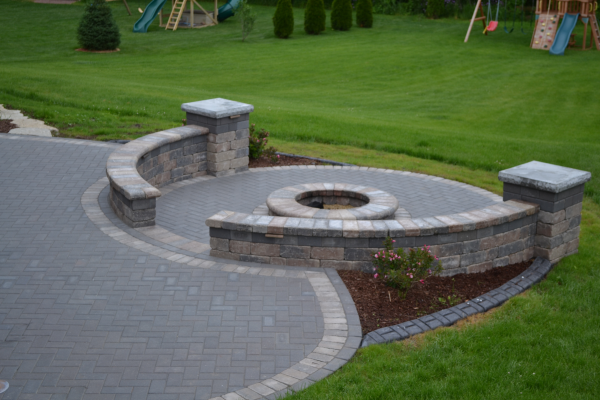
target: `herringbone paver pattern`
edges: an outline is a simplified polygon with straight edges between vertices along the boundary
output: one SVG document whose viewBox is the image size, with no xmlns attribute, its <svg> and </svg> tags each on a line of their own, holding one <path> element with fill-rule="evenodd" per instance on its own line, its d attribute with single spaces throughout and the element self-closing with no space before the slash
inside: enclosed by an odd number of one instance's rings
<svg viewBox="0 0 600 400">
<path fill-rule="evenodd" d="M 12 141 L 0 135 L 0 379 L 9 380 L 11 387 L 0 399 L 205 399 L 242 389 L 281 372 L 311 353 L 323 338 L 324 322 L 313 288 L 307 279 L 259 276 L 200 269 L 164 260 L 117 242 L 100 231 L 83 212 L 80 199 L 85 190 L 103 176 L 106 159 L 115 147 L 106 145 L 82 145 L 59 139 L 39 140 L 27 138 Z"/>
<path fill-rule="evenodd" d="M 463 212 L 495 204 L 494 200 L 480 194 L 438 181 L 418 177 L 372 171 L 357 171 L 342 169 L 299 169 L 271 170 L 241 174 L 190 185 L 171 192 L 157 199 L 157 224 L 181 236 L 201 242 L 208 243 L 210 239 L 208 229 L 204 223 L 207 218 L 222 210 L 250 213 L 258 206 L 264 203 L 270 193 L 283 187 L 304 183 L 327 182 L 350 183 L 374 187 L 388 192 L 396 197 L 402 207 L 408 211 L 412 218 L 417 218 Z"/>
</svg>

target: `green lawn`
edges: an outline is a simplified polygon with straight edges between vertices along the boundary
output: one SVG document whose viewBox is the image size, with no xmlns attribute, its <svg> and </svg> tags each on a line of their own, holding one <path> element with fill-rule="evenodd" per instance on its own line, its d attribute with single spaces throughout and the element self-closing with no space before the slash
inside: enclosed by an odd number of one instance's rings
<svg viewBox="0 0 600 400">
<path fill-rule="evenodd" d="M 587 192 L 600 202 L 600 147 L 598 129 L 600 125 L 600 51 L 567 51 L 566 57 L 550 57 L 548 53 L 529 49 L 530 34 L 496 32 L 485 38 L 477 24 L 467 45 L 463 43 L 468 21 L 444 20 L 430 21 L 423 18 L 375 15 L 375 28 L 308 36 L 303 33 L 303 10 L 296 9 L 296 31 L 291 40 L 274 38 L 271 20 L 273 8 L 255 6 L 259 16 L 255 31 L 246 43 L 241 43 L 239 24 L 235 17 L 216 27 L 194 30 L 163 31 L 156 20 L 148 34 L 135 34 L 130 31 L 146 1 L 129 1 L 134 16 L 128 16 L 121 2 L 110 3 L 122 32 L 121 52 L 114 54 L 88 54 L 76 52 L 76 30 L 83 6 L 46 5 L 14 0 L 0 0 L 0 33 L 3 57 L 0 66 L 0 100 L 17 108 L 23 108 L 57 125 L 64 136 L 94 136 L 100 140 L 128 137 L 181 124 L 180 103 L 220 96 L 256 105 L 251 121 L 271 131 L 278 140 L 342 144 L 406 154 L 493 172 L 534 159 L 593 171 L 593 180 Z"/>
<path fill-rule="evenodd" d="M 22 1 L 0 0 L 0 33 L 2 52 L 0 67 L 0 102 L 29 112 L 59 127 L 62 136 L 89 137 L 98 139 L 129 138 L 181 124 L 180 103 L 220 96 L 256 105 L 251 121 L 272 131 L 272 143 L 284 151 L 329 158 L 364 165 L 420 171 L 463 181 L 501 193 L 496 171 L 534 159 L 591 171 L 593 175 L 585 200 L 580 253 L 561 262 L 544 282 L 478 321 L 429 333 L 409 342 L 368 348 L 335 375 L 296 395 L 293 399 L 538 399 L 595 399 L 600 397 L 600 139 L 600 51 L 568 51 L 564 58 L 529 49 L 530 34 L 497 32 L 485 38 L 477 25 L 468 44 L 463 43 L 468 21 L 449 20 L 430 21 L 419 17 L 375 16 L 375 28 L 368 30 L 354 28 L 349 32 L 328 32 L 315 38 L 302 33 L 302 10 L 296 10 L 296 32 L 289 41 L 273 38 L 271 19 L 273 8 L 255 6 L 259 16 L 255 31 L 246 43 L 241 42 L 238 21 L 234 18 L 216 27 L 197 30 L 164 31 L 155 24 L 146 35 L 130 32 L 139 13 L 129 18 L 121 2 L 110 3 L 122 31 L 121 53 L 99 55 L 76 52 L 75 30 L 84 7 L 34 4 Z M 130 0 L 130 9 L 145 8 L 145 1 Z"/>
</svg>

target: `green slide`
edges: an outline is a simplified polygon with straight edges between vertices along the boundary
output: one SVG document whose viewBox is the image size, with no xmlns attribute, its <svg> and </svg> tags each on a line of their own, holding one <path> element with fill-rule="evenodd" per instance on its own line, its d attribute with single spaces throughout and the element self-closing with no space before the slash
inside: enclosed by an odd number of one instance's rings
<svg viewBox="0 0 600 400">
<path fill-rule="evenodd" d="M 146 33 L 148 28 L 163 7 L 167 0 L 152 0 L 150 4 L 148 4 L 141 17 L 134 25 L 133 32 L 136 33 Z"/>
<path fill-rule="evenodd" d="M 235 13 L 239 7 L 241 2 L 241 0 L 229 0 L 225 5 L 221 6 L 218 10 L 218 17 L 217 15 L 218 22 L 221 22 L 225 20 L 230 17 L 235 15 Z"/>
<path fill-rule="evenodd" d="M 555 39 L 549 52 L 553 55 L 563 55 L 566 48 L 570 39 L 570 36 L 578 20 L 579 14 L 565 14 L 562 22 L 556 34 Z"/>
</svg>

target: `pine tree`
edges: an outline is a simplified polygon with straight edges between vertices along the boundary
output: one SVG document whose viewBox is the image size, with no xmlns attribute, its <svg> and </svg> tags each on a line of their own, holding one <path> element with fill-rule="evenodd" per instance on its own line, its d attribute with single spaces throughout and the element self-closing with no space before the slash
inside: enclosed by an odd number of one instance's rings
<svg viewBox="0 0 600 400">
<path fill-rule="evenodd" d="M 89 0 L 86 5 L 83 15 L 78 28 L 78 40 L 83 49 L 96 51 L 109 50 L 114 50 L 120 45 L 120 35 L 118 27 L 112 15 L 111 9 L 105 0 Z"/>
<path fill-rule="evenodd" d="M 306 33 L 311 34 L 317 35 L 325 30 L 326 21 L 326 17 L 325 8 L 323 0 L 308 0 L 306 7 L 305 12 L 304 28 Z"/>
<path fill-rule="evenodd" d="M 274 32 L 277 37 L 286 39 L 293 33 L 294 25 L 294 21 L 292 5 L 291 0 L 278 0 L 277 6 L 273 18 L 274 28 Z"/>
<path fill-rule="evenodd" d="M 367 28 L 371 28 L 373 24 L 373 9 L 372 0 L 358 0 L 356 7 L 356 22 L 357 26 Z"/>
<path fill-rule="evenodd" d="M 334 0 L 332 5 L 331 18 L 331 25 L 334 30 L 346 31 L 350 29 L 352 25 L 352 5 L 351 0 Z"/>
</svg>

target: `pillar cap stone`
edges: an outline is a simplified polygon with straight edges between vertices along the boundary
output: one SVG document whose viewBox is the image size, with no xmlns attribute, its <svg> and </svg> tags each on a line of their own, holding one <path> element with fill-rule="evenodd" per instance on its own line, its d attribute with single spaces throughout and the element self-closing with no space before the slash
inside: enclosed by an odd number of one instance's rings
<svg viewBox="0 0 600 400">
<path fill-rule="evenodd" d="M 503 182 L 526 187 L 533 188 L 553 193 L 560 193 L 573 187 L 578 186 L 587 182 L 591 179 L 591 173 L 589 172 L 555 165 L 536 161 L 532 161 L 527 163 L 505 170 L 499 172 L 498 179 Z"/>
<path fill-rule="evenodd" d="M 247 114 L 255 110 L 254 109 L 253 105 L 243 103 L 221 98 L 214 98 L 200 101 L 182 104 L 181 109 L 186 112 L 216 119 L 238 115 Z"/>
</svg>

